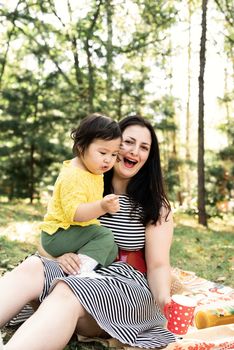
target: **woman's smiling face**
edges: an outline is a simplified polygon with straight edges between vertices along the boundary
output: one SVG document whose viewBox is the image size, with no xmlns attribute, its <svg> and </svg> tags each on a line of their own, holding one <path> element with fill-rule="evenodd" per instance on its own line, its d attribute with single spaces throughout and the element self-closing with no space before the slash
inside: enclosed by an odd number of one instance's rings
<svg viewBox="0 0 234 350">
<path fill-rule="evenodd" d="M 118 176 L 126 179 L 134 176 L 143 166 L 147 160 L 150 152 L 151 146 L 152 141 L 150 132 L 146 127 L 137 125 L 133 125 L 127 127 L 123 132 L 122 136 L 123 140 L 120 149 L 118 157 L 114 167 L 115 172 Z"/>
</svg>

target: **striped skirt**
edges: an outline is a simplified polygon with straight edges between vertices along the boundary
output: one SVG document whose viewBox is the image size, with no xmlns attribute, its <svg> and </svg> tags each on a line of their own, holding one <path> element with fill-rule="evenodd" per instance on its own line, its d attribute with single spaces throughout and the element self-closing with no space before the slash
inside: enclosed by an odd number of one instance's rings
<svg viewBox="0 0 234 350">
<path fill-rule="evenodd" d="M 67 283 L 80 302 L 90 315 L 96 320 L 97 324 L 111 336 L 123 343 L 144 348 L 157 348 L 165 347 L 170 343 L 175 341 L 175 336 L 163 327 L 166 321 L 153 299 L 146 280 L 145 275 L 139 272 L 126 263 L 120 262 L 112 263 L 108 268 L 100 268 L 96 272 L 86 276 L 68 276 L 62 271 L 57 262 L 50 260 L 46 258 L 40 257 L 43 261 L 45 272 L 45 282 L 44 289 L 40 297 L 41 303 L 60 279 Z"/>
</svg>

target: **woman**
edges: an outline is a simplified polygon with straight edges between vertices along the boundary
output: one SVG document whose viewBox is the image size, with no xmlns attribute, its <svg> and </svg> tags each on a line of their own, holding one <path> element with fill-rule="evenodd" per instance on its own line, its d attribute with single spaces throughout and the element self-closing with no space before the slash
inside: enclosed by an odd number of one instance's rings
<svg viewBox="0 0 234 350">
<path fill-rule="evenodd" d="M 0 327 L 10 319 L 29 301 L 40 299 L 41 305 L 37 310 L 16 332 L 4 348 L 8 350 L 40 350 L 63 349 L 76 329 L 80 335 L 94 337 L 108 334 L 124 343 L 145 348 L 162 347 L 175 340 L 175 336 L 164 328 L 165 321 L 163 310 L 166 303 L 170 301 L 170 266 L 169 255 L 173 232 L 173 222 L 171 209 L 163 188 L 158 142 L 153 128 L 148 121 L 139 116 L 129 116 L 120 122 L 123 140 L 117 161 L 112 172 L 105 179 L 105 194 L 112 192 L 119 195 L 120 211 L 112 215 L 108 214 L 101 218 L 101 223 L 112 229 L 117 244 L 120 248 L 120 259 L 127 260 L 132 255 L 138 256 L 144 247 L 147 270 L 147 276 L 144 272 L 144 265 L 140 267 L 141 272 L 124 262 L 114 262 L 109 267 L 97 269 L 92 275 L 84 277 L 76 276 L 79 266 L 79 257 L 72 253 L 67 253 L 55 261 L 36 256 L 27 259 L 15 269 L 0 280 Z M 125 251 L 138 251 L 138 253 L 129 253 Z"/>
</svg>

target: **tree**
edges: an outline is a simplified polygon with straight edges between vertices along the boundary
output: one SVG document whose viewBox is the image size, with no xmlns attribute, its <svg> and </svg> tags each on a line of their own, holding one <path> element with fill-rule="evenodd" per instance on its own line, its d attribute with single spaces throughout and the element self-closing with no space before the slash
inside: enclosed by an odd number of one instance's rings
<svg viewBox="0 0 234 350">
<path fill-rule="evenodd" d="M 113 63 L 113 26 L 112 22 L 113 12 L 113 7 L 112 0 L 106 0 L 105 3 L 106 12 L 107 30 L 106 52 L 106 95 L 107 103 L 112 98 L 111 94 L 112 90 L 112 83 Z"/>
<path fill-rule="evenodd" d="M 149 91 L 148 83 L 155 68 L 164 72 L 170 52 L 166 31 L 176 20 L 175 2 L 160 0 L 154 3 L 150 0 L 125 2 L 114 0 L 91 0 L 87 2 L 65 1 L 62 12 L 58 0 L 18 0 L 17 6 L 12 9 L 9 2 L 4 3 L 0 13 L 0 20 L 4 24 L 0 36 L 4 49 L 0 55 L 0 68 L 2 87 L 0 119 L 0 140 L 2 144 L 0 150 L 3 160 L 0 166 L 4 174 L 0 181 L 4 194 L 9 194 L 9 198 L 20 197 L 33 199 L 38 196 L 44 185 L 51 183 L 56 163 L 67 150 L 63 143 L 68 131 L 89 112 L 101 111 L 117 119 L 131 112 L 138 112 L 150 118 L 154 118 L 155 112 L 149 109 L 149 104 L 158 97 L 158 91 Z M 167 114 L 171 98 L 170 91 L 164 105 L 160 114 Z M 172 133 L 175 141 L 175 127 L 173 132 L 169 131 L 164 133 L 169 140 Z M 170 128 L 171 119 L 169 115 L 167 122 Z M 174 167 L 165 165 L 170 171 Z M 159 84 L 157 76 L 154 84 Z M 57 151 L 61 153 L 56 158 Z"/>
<path fill-rule="evenodd" d="M 8 176 L 4 176 L 0 179 L 1 195 L 7 195 L 10 200 L 14 198 L 29 198 L 31 202 L 40 196 L 40 187 L 42 184 L 47 185 L 52 182 L 52 165 L 64 155 L 68 153 L 65 142 L 66 134 L 65 129 L 61 127 L 61 118 L 59 114 L 59 101 L 53 93 L 49 93 L 50 88 L 55 89 L 59 81 L 56 75 L 48 75 L 44 80 L 40 77 L 36 78 L 31 71 L 21 71 L 19 76 L 12 84 L 4 88 L 2 92 L 4 100 L 4 105 L 2 109 L 3 117 L 1 122 L 0 141 L 5 140 L 4 146 L 0 147 L 0 154 L 2 158 L 0 169 Z"/>
<path fill-rule="evenodd" d="M 205 179 L 204 156 L 204 77 L 206 58 L 206 43 L 207 21 L 207 6 L 208 0 L 202 0 L 202 21 L 201 26 L 202 30 L 200 44 L 200 71 L 198 81 L 199 79 L 199 99 L 198 114 L 199 112 L 198 119 L 198 222 L 203 225 L 207 227 L 207 218 L 205 204 Z"/>
<path fill-rule="evenodd" d="M 187 72 L 187 77 L 188 81 L 187 86 L 187 91 L 188 97 L 187 95 L 186 112 L 186 141 L 185 146 L 186 168 L 186 172 L 185 170 L 186 178 L 186 187 L 188 195 L 188 201 L 191 197 L 191 185 L 190 181 L 191 177 L 191 173 L 190 169 L 191 159 L 190 147 L 191 147 L 190 141 L 191 112 L 190 108 L 191 92 L 191 28 L 192 6 L 192 1 L 190 0 L 188 2 L 188 47 L 187 51 L 188 55 Z"/>
<path fill-rule="evenodd" d="M 233 1 L 229 0 L 215 0 L 217 7 L 218 11 L 222 14 L 223 18 L 224 26 L 224 33 L 223 33 L 225 41 L 224 42 L 224 50 L 223 52 L 226 56 L 225 68 L 224 89 L 224 96 L 220 99 L 220 103 L 225 107 L 226 115 L 226 121 L 227 125 L 226 125 L 228 145 L 230 146 L 233 142 L 232 137 L 228 131 L 228 130 L 232 129 L 232 118 L 233 108 L 232 108 L 234 96 L 234 88 L 233 84 L 234 78 L 234 21 L 234 8 Z"/>
</svg>

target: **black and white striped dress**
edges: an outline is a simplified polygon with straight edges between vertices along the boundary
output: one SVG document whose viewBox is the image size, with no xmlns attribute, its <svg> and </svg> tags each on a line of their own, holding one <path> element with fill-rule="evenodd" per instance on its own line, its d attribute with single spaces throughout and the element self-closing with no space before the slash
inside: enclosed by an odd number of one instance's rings
<svg viewBox="0 0 234 350">
<path fill-rule="evenodd" d="M 158 348 L 166 346 L 170 343 L 175 341 L 175 336 L 164 328 L 165 320 L 159 309 L 152 298 L 145 275 L 124 262 L 114 262 L 108 268 L 98 268 L 96 277 L 66 276 L 55 261 L 42 258 L 44 264 L 46 280 L 43 292 L 40 298 L 41 302 L 46 297 L 58 280 L 62 280 L 68 284 L 83 306 L 94 318 L 102 329 L 103 329 L 109 334 L 123 343 L 144 348 Z M 143 248 L 145 240 L 145 228 L 140 222 L 140 208 L 135 211 L 134 215 L 130 215 L 130 202 L 128 197 L 124 195 L 120 197 L 120 211 L 112 215 L 105 215 L 101 220 L 102 224 L 112 229 L 114 235 L 117 243 L 121 248 L 128 250 L 135 250 Z"/>
</svg>

